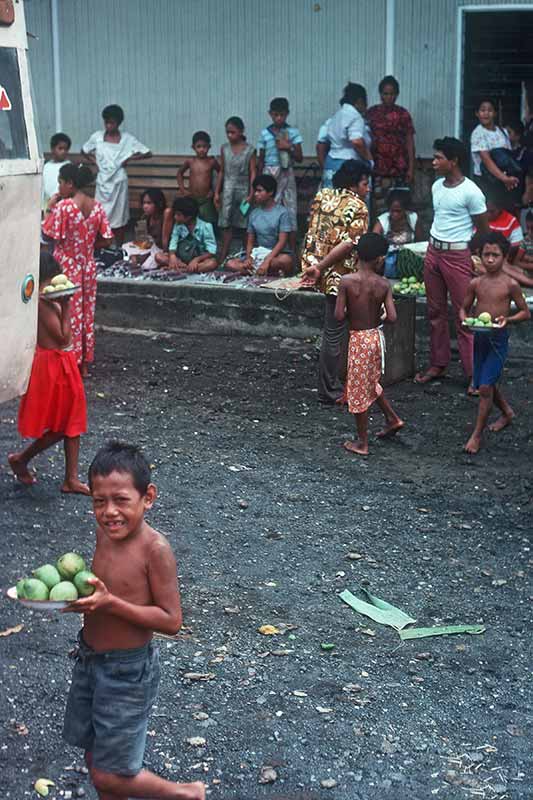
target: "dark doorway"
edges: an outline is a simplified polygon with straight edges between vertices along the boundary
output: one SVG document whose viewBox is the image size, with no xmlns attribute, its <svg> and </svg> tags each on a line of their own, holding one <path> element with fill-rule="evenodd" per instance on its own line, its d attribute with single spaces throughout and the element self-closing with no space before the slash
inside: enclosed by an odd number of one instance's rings
<svg viewBox="0 0 533 800">
<path fill-rule="evenodd" d="M 521 116 L 522 81 L 533 81 L 533 11 L 509 11 L 491 12 L 464 12 L 463 46 L 464 50 L 463 73 L 462 133 L 464 141 L 468 141 L 471 132 L 477 123 L 475 113 L 480 98 L 487 96 L 496 102 L 498 113 L 498 124 Z"/>
</svg>

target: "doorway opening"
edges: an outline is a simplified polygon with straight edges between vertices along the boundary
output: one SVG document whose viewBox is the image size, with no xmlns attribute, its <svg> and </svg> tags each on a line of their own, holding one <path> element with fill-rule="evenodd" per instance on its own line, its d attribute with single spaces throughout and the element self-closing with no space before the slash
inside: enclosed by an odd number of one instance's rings
<svg viewBox="0 0 533 800">
<path fill-rule="evenodd" d="M 497 124 L 501 125 L 512 119 L 523 118 L 523 84 L 533 82 L 533 10 L 516 10 L 511 6 L 509 11 L 475 11 L 462 9 L 463 21 L 462 113 L 459 127 L 463 141 L 468 141 L 471 133 L 477 122 L 475 115 L 480 98 L 488 97 L 495 101 L 498 114 Z"/>
</svg>

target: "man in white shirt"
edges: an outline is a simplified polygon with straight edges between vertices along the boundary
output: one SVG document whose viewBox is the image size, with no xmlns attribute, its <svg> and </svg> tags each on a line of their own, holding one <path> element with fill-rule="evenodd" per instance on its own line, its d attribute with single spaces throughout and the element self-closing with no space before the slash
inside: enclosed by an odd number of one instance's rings
<svg viewBox="0 0 533 800">
<path fill-rule="evenodd" d="M 448 292 L 453 306 L 459 354 L 465 374 L 470 382 L 472 375 L 473 335 L 460 324 L 458 313 L 468 286 L 473 276 L 471 254 L 469 247 L 475 228 L 480 235 L 489 232 L 485 198 L 483 194 L 473 181 L 464 176 L 468 163 L 468 153 L 463 143 L 451 136 L 435 140 L 433 165 L 437 178 L 432 187 L 434 218 L 430 233 L 430 239 L 424 266 L 424 277 L 430 326 L 430 367 L 425 371 L 417 374 L 414 381 L 424 384 L 441 377 L 445 374 L 451 356 L 448 315 Z"/>
</svg>

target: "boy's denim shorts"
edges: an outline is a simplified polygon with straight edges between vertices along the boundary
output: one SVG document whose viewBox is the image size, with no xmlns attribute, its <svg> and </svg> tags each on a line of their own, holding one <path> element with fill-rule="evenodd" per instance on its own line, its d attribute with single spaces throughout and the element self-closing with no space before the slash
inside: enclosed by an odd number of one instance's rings
<svg viewBox="0 0 533 800">
<path fill-rule="evenodd" d="M 136 775 L 142 768 L 150 709 L 156 699 L 159 681 L 159 650 L 151 643 L 136 649 L 116 650 L 97 653 L 85 644 L 80 634 L 79 643 L 74 656 L 76 660 L 65 715 L 63 737 L 70 744 L 92 753 L 92 766 L 108 773 L 129 776 Z"/>
</svg>

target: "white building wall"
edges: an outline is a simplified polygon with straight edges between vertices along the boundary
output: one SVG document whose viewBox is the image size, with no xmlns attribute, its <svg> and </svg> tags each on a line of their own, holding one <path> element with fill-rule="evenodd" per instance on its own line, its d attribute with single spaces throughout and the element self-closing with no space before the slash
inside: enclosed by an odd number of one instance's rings
<svg viewBox="0 0 533 800">
<path fill-rule="evenodd" d="M 266 112 L 271 96 L 287 96 L 291 105 L 290 121 L 302 130 L 305 154 L 313 154 L 318 125 L 336 109 L 343 85 L 350 79 L 366 85 L 371 103 L 377 101 L 377 85 L 386 70 L 386 0 L 195 0 L 58 0 L 61 44 L 63 127 L 71 136 L 76 150 L 101 123 L 100 112 L 107 103 L 119 103 L 126 111 L 126 127 L 157 153 L 189 153 L 192 132 L 201 128 L 210 132 L 216 150 L 224 140 L 224 120 L 235 113 L 244 119 L 251 142 L 269 120 Z M 394 72 L 401 85 L 400 102 L 412 112 L 417 132 L 417 152 L 428 156 L 435 136 L 454 133 L 458 5 L 513 5 L 513 0 L 395 0 Z M 25 0 L 28 29 L 40 38 L 29 42 L 43 147 L 55 130 L 51 46 L 50 0 Z"/>
</svg>

